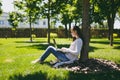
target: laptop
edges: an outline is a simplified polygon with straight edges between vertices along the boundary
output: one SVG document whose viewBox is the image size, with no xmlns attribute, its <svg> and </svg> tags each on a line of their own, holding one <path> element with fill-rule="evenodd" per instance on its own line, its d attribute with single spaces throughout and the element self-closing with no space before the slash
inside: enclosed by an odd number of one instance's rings
<svg viewBox="0 0 120 80">
<path fill-rule="evenodd" d="M 53 41 L 55 47 L 57 51 L 64 52 L 62 49 L 58 48 L 57 44 L 54 38 Z"/>
<path fill-rule="evenodd" d="M 56 49 L 59 47 L 57 45 L 55 39 L 53 39 L 53 42 Z"/>
</svg>

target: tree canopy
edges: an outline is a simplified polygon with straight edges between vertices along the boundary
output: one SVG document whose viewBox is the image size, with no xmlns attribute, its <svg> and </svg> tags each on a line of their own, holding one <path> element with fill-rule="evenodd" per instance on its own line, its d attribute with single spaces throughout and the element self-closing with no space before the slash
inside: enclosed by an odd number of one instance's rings
<svg viewBox="0 0 120 80">
<path fill-rule="evenodd" d="M 0 14 L 2 14 L 2 9 L 1 8 L 2 4 L 0 0 Z"/>
<path fill-rule="evenodd" d="M 23 14 L 25 17 L 26 15 L 25 19 L 26 17 L 26 22 L 29 22 L 30 30 L 30 40 L 32 43 L 32 23 L 35 23 L 36 20 L 39 19 L 40 13 L 40 6 L 42 2 L 42 0 L 23 0 L 19 1 L 14 1 L 14 4 L 15 6 L 18 11 L 19 12 Z"/>
<path fill-rule="evenodd" d="M 92 0 L 90 1 L 91 3 L 91 22 L 98 22 L 99 24 L 103 24 L 103 20 L 107 20 L 109 32 L 110 45 L 112 46 L 113 44 L 113 33 L 115 18 L 116 14 L 120 12 L 119 10 L 120 8 L 120 0 Z"/>
<path fill-rule="evenodd" d="M 19 22 L 22 22 L 23 21 L 23 17 L 22 19 L 23 15 L 17 12 L 12 12 L 10 13 L 9 14 L 9 19 L 8 20 L 11 26 L 13 26 L 13 28 L 19 27 L 18 26 Z"/>
</svg>

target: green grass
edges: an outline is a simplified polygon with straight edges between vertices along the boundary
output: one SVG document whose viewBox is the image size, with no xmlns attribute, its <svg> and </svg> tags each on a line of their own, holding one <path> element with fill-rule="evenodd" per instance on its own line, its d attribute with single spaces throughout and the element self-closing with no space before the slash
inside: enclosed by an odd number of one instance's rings
<svg viewBox="0 0 120 80">
<path fill-rule="evenodd" d="M 29 42 L 29 38 L 7 38 L 9 39 L 0 38 L 0 80 L 120 80 L 119 76 L 120 74 L 120 72 L 116 71 L 117 72 L 111 71 L 100 73 L 91 73 L 87 74 L 81 73 L 76 73 L 68 71 L 64 69 L 56 69 L 52 68 L 49 64 L 49 61 L 54 59 L 56 58 L 52 55 L 50 55 L 50 57 L 46 59 L 45 64 L 41 65 L 42 64 L 37 64 L 33 65 L 32 66 L 31 61 L 39 57 L 44 51 L 47 47 L 49 45 L 45 43 L 47 43 L 47 38 L 39 38 L 35 39 L 33 43 L 31 43 Z M 109 43 L 107 39 L 91 39 L 89 56 L 91 57 L 89 58 L 101 58 L 114 61 L 115 62 L 118 64 L 120 64 L 120 39 L 115 39 L 114 46 L 112 47 L 109 46 Z M 64 39 L 58 38 L 60 39 L 56 39 L 56 42 L 60 44 L 57 45 L 60 47 L 65 46 L 63 47 L 68 47 L 72 40 L 70 39 Z"/>
<path fill-rule="evenodd" d="M 109 42 L 108 39 L 92 39 L 90 45 L 90 51 L 89 56 L 93 58 L 101 58 L 114 61 L 115 62 L 119 64 L 120 64 L 120 39 L 115 39 L 114 42 L 114 46 L 113 47 L 109 46 Z"/>
</svg>

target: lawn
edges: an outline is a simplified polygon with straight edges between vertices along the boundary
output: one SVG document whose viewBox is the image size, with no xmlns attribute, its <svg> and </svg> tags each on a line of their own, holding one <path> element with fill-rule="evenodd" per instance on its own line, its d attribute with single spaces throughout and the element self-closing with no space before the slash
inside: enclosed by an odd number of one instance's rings
<svg viewBox="0 0 120 80">
<path fill-rule="evenodd" d="M 51 68 L 53 67 L 49 65 L 49 62 L 56 58 L 52 55 L 50 55 L 50 57 L 46 59 L 45 64 L 34 64 L 36 65 L 31 64 L 31 61 L 39 57 L 44 51 L 47 47 L 48 46 L 47 42 L 47 38 L 38 38 L 34 39 L 34 42 L 30 43 L 29 40 L 29 38 L 7 38 L 9 39 L 0 38 L 0 80 L 120 80 L 120 76 L 119 78 L 120 72 L 118 71 L 112 71 L 97 73 L 87 73 L 89 74 L 81 73 L 75 73 L 62 68 L 57 69 Z M 115 39 L 114 42 L 114 46 L 112 47 L 109 46 L 109 43 L 107 39 L 91 39 L 90 46 L 89 58 L 100 58 L 110 60 L 115 62 L 118 64 L 120 64 L 120 39 Z M 68 47 L 72 40 L 73 39 L 71 39 L 57 38 L 56 41 L 57 42 L 59 47 L 65 46 L 63 47 Z"/>
</svg>

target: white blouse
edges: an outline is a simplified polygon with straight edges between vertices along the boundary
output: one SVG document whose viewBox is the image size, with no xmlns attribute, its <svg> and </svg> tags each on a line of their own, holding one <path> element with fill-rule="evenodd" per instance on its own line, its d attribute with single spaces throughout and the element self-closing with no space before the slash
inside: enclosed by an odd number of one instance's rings
<svg viewBox="0 0 120 80">
<path fill-rule="evenodd" d="M 66 54 L 65 55 L 69 58 L 67 59 L 73 60 L 77 60 L 82 48 L 83 42 L 81 38 L 79 38 L 77 39 L 71 43 L 70 47 L 65 50 Z"/>
</svg>

